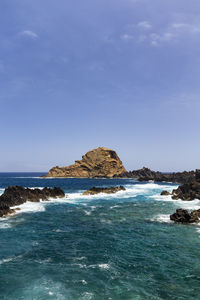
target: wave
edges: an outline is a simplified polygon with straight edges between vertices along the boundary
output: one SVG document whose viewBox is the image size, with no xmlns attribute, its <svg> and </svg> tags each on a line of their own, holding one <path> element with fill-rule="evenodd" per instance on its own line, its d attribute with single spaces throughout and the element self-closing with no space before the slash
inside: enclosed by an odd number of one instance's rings
<svg viewBox="0 0 200 300">
<path fill-rule="evenodd" d="M 158 215 L 157 215 L 150 219 L 151 221 L 156 222 L 154 221 L 161 223 L 173 223 L 170 219 L 170 215 L 168 214 L 169 215 L 164 214 L 160 214 Z"/>
<path fill-rule="evenodd" d="M 0 260 L 0 264 L 5 264 L 3 263 L 9 262 L 13 260 L 12 256 L 11 258 L 8 258 Z"/>
<path fill-rule="evenodd" d="M 10 208 L 14 209 L 18 208 L 21 210 L 17 210 L 15 214 L 25 213 L 30 212 L 41 212 L 45 211 L 45 206 L 44 208 L 43 202 L 31 202 L 27 201 L 27 202 L 21 205 L 15 206 Z"/>
<path fill-rule="evenodd" d="M 22 257 L 22 255 L 17 255 L 19 256 L 9 257 L 5 258 L 0 260 L 0 265 L 6 263 L 10 262 Z"/>
<path fill-rule="evenodd" d="M 91 201 L 96 200 L 113 200 L 130 198 L 134 198 L 139 195 L 143 195 L 152 198 L 156 200 L 163 201 L 170 200 L 171 196 L 161 196 L 158 194 L 151 195 L 151 193 L 162 191 L 163 189 L 171 191 L 174 187 L 174 186 L 163 184 L 158 184 L 153 182 L 149 182 L 144 184 L 145 183 L 128 184 L 124 185 L 126 189 L 125 191 L 119 191 L 113 194 L 100 193 L 95 195 L 83 195 L 84 190 L 80 190 L 74 193 L 68 193 L 65 198 L 51 198 L 47 201 L 35 202 L 27 202 L 21 205 L 12 207 L 14 209 L 18 208 L 21 210 L 17 210 L 16 213 L 17 214 L 33 212 L 45 212 L 45 204 L 56 203 L 62 203 L 77 204 L 87 206 Z M 197 208 L 197 206 L 200 202 L 193 204 L 193 208 Z M 86 215 L 90 215 L 91 211 L 86 210 L 85 213 Z M 44 187 L 31 187 L 31 189 L 37 188 L 41 189 Z M 4 191 L 4 189 L 0 189 L 0 193 Z M 177 201 L 176 199 L 176 203 L 179 204 Z M 191 201 L 190 204 L 191 207 Z M 181 203 L 182 205 L 182 200 Z"/>
<path fill-rule="evenodd" d="M 151 198 L 152 198 L 158 201 L 165 201 L 173 203 L 175 206 L 180 207 L 184 209 L 195 210 L 200 209 L 200 200 L 196 199 L 191 201 L 184 201 L 180 199 L 176 200 L 172 199 L 170 195 L 168 196 L 161 196 L 160 194 L 156 194 L 148 197 Z"/>
<path fill-rule="evenodd" d="M 8 222 L 2 219 L 0 225 L 0 229 L 7 229 L 12 227 L 11 223 Z"/>
<path fill-rule="evenodd" d="M 1 188 L 0 189 L 0 195 L 2 195 L 3 194 L 5 189 Z"/>
</svg>

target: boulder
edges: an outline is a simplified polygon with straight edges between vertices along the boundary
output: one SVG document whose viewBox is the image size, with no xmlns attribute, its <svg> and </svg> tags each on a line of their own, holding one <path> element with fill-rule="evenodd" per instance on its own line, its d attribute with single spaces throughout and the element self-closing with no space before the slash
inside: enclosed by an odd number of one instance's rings
<svg viewBox="0 0 200 300">
<path fill-rule="evenodd" d="M 164 190 L 165 191 L 162 191 L 160 195 L 165 196 L 171 195 L 172 194 L 168 191 Z"/>
<path fill-rule="evenodd" d="M 189 213 L 187 210 L 181 209 L 177 209 L 175 213 L 171 215 L 170 216 L 170 220 L 171 220 L 177 223 L 181 223 L 185 224 L 190 223 L 199 223 L 200 221 L 200 210 L 191 211 L 193 212 Z"/>
<path fill-rule="evenodd" d="M 125 173 L 126 171 L 120 159 L 114 150 L 102 147 L 100 147 L 90 151 L 83 155 L 81 160 L 77 160 L 74 164 L 66 167 L 57 167 L 59 166 L 54 167 L 49 171 L 47 175 L 43 176 L 44 178 L 49 177 L 64 177 L 87 178 L 103 178 L 101 177 L 111 178 L 115 176 L 117 177 L 121 174 Z"/>
<path fill-rule="evenodd" d="M 180 185 L 176 190 L 175 188 L 172 192 L 172 199 L 175 200 L 181 199 L 185 201 L 191 201 L 195 199 L 200 199 L 200 182 L 198 181 L 194 181 L 190 183 L 186 183 L 182 185 Z"/>
<path fill-rule="evenodd" d="M 117 187 L 112 187 L 114 186 L 107 188 L 93 187 L 90 189 L 84 192 L 83 195 L 94 195 L 100 193 L 105 193 L 110 194 L 115 193 L 120 191 L 124 191 L 126 190 L 123 186 Z"/>
</svg>

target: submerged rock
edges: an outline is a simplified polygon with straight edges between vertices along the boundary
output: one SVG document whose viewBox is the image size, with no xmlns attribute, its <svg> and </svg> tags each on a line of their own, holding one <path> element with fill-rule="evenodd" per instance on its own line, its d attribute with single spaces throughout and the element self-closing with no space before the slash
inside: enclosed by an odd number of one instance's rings
<svg viewBox="0 0 200 300">
<path fill-rule="evenodd" d="M 115 193 L 119 191 L 124 191 L 126 190 L 125 187 L 121 186 L 119 187 L 115 187 L 103 188 L 93 187 L 90 189 L 84 192 L 83 195 L 94 195 L 100 193 L 105 193 L 110 194 Z"/>
<path fill-rule="evenodd" d="M 36 189 L 25 188 L 21 186 L 11 186 L 7 188 L 6 188 L 4 192 L 0 197 L 0 217 L 4 216 L 5 215 L 11 214 L 15 212 L 16 211 L 10 208 L 11 207 L 19 205 L 20 205 L 28 201 L 33 202 L 37 202 L 47 200 L 50 198 L 61 198 L 65 197 L 64 191 L 58 187 L 50 188 L 44 187 L 46 188 L 41 189 L 35 188 Z"/>
<path fill-rule="evenodd" d="M 72 165 L 65 167 L 57 167 L 59 166 L 54 167 L 49 171 L 47 175 L 42 177 L 64 177 L 87 178 L 104 177 L 111 178 L 117 176 L 126 172 L 126 171 L 121 161 L 116 152 L 110 149 L 102 147 L 99 147 L 88 152 L 82 156 L 82 160 L 78 160 Z"/>
<path fill-rule="evenodd" d="M 168 191 L 164 190 L 165 191 L 162 191 L 160 195 L 163 196 L 171 195 L 172 194 Z"/>
<path fill-rule="evenodd" d="M 186 210 L 182 209 L 177 209 L 175 213 L 171 215 L 170 216 L 170 220 L 171 220 L 177 223 L 181 223 L 185 224 L 190 223 L 199 223 L 200 221 L 200 208 L 199 210 L 195 210 L 190 213 Z"/>
</svg>

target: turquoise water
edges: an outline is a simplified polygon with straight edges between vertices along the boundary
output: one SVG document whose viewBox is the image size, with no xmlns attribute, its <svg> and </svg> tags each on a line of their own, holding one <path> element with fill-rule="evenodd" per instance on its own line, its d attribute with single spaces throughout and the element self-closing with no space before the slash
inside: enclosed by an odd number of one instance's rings
<svg viewBox="0 0 200 300">
<path fill-rule="evenodd" d="M 174 212 L 176 208 L 182 207 L 190 209 L 200 208 L 200 201 L 185 202 L 173 201 L 168 197 L 159 196 L 162 189 L 173 190 L 174 184 L 138 183 L 133 180 L 117 179 L 110 180 L 106 179 L 40 179 L 38 174 L 23 174 L 5 173 L 0 175 L 0 194 L 9 185 L 21 185 L 28 187 L 60 186 L 68 196 L 63 200 L 53 200 L 43 203 L 26 203 L 21 208 L 21 212 L 14 216 L 0 220 L 0 234 L 1 238 L 0 257 L 0 299 L 91 299 L 156 299 L 200 299 L 200 227 L 196 226 L 176 225 L 169 221 L 169 214 Z M 93 186 L 107 186 L 123 184 L 128 190 L 113 195 L 81 196 L 83 191 Z"/>
</svg>

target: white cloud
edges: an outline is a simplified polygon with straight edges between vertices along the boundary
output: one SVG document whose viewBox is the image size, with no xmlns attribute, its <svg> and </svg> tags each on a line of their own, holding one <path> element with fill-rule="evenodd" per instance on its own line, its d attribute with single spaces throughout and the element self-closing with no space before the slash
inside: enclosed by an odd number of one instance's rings
<svg viewBox="0 0 200 300">
<path fill-rule="evenodd" d="M 146 30 L 147 28 L 148 30 L 152 28 L 152 25 L 147 21 L 141 21 L 143 22 L 139 22 L 137 25 L 138 27 Z"/>
<path fill-rule="evenodd" d="M 123 34 L 122 36 L 121 34 L 121 38 L 120 36 L 121 40 L 128 41 L 134 38 L 133 37 L 133 36 L 129 34 Z"/>
<path fill-rule="evenodd" d="M 27 37 L 34 39 L 38 38 L 38 35 L 34 32 L 29 30 L 25 30 L 20 33 L 20 34 Z"/>
<path fill-rule="evenodd" d="M 196 24 L 182 23 L 173 23 L 171 26 L 172 29 L 180 32 L 195 33 L 193 34 L 197 33 L 200 33 L 200 24 Z"/>
<path fill-rule="evenodd" d="M 181 27 L 181 29 L 185 27 L 186 26 L 188 26 L 184 23 L 174 23 L 170 26 L 175 29 L 180 29 Z"/>
</svg>

